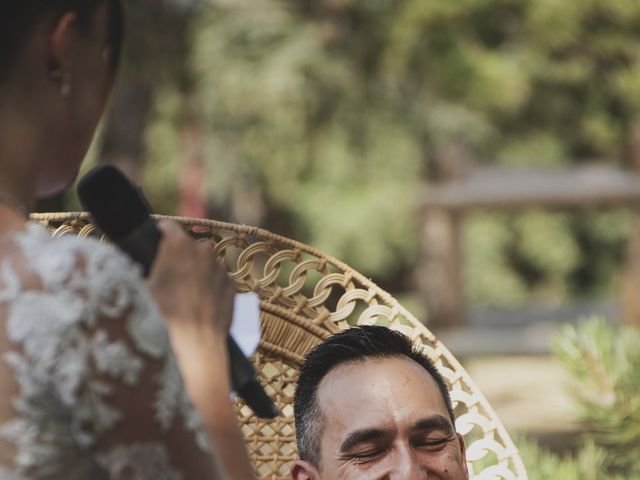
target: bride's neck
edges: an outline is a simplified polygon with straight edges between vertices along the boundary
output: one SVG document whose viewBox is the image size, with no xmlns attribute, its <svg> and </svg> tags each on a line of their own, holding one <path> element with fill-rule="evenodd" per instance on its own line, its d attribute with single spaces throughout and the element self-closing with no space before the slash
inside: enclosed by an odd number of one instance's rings
<svg viewBox="0 0 640 480">
<path fill-rule="evenodd" d="M 0 204 L 23 215 L 22 210 L 30 211 L 35 204 L 39 174 L 41 170 L 40 159 L 44 157 L 44 152 L 39 152 L 39 145 L 44 144 L 38 134 L 39 130 L 34 124 L 19 113 L 8 111 L 8 109 L 0 108 Z M 0 212 L 0 221 L 4 216 L 5 207 Z"/>
</svg>

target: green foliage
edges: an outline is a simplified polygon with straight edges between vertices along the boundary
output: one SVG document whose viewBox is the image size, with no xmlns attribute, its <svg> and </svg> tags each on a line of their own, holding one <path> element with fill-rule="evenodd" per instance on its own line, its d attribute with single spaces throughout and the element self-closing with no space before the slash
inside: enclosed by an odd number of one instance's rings
<svg viewBox="0 0 640 480">
<path fill-rule="evenodd" d="M 504 306 L 515 306 L 524 302 L 528 294 L 527 286 L 524 280 L 510 264 L 507 253 L 511 248 L 513 241 L 513 236 L 505 217 L 491 214 L 477 214 L 470 218 L 465 226 L 465 239 L 467 254 L 466 263 L 467 273 L 465 277 L 467 294 L 474 303 L 483 303 L 496 304 Z"/>
<path fill-rule="evenodd" d="M 634 477 L 612 474 L 607 467 L 606 456 L 605 452 L 592 443 L 588 443 L 574 456 L 560 456 L 547 450 L 530 440 L 521 439 L 516 442 L 527 472 L 529 480 L 547 480 L 551 479 L 574 480 L 638 480 Z"/>
<path fill-rule="evenodd" d="M 185 117 L 201 119 L 205 134 L 210 199 L 214 211 L 225 219 L 251 222 L 310 243 L 342 259 L 381 282 L 403 287 L 419 254 L 418 193 L 422 183 L 429 178 L 436 153 L 451 144 L 463 145 L 480 164 L 560 168 L 594 158 L 616 163 L 624 154 L 629 134 L 640 109 L 640 58 L 636 54 L 640 38 L 640 3 L 629 0 L 461 0 L 449 3 L 438 0 L 249 0 L 235 1 L 211 0 L 191 17 L 189 42 L 179 42 L 175 63 L 189 70 L 157 93 L 156 117 L 147 133 L 150 156 L 145 175 L 155 198 L 170 212 L 180 152 L 176 133 Z M 588 213 L 572 217 L 531 212 L 519 217 L 483 214 L 471 220 L 466 233 L 468 293 L 473 302 L 515 306 L 534 296 L 535 301 L 557 302 L 578 296 L 607 293 L 621 260 L 619 253 L 626 234 L 624 213 Z"/>
<path fill-rule="evenodd" d="M 637 454 L 640 443 L 640 378 L 637 373 L 640 366 L 640 331 L 626 327 L 615 328 L 600 318 L 590 318 L 582 321 L 578 326 L 566 326 L 554 339 L 555 354 L 572 376 L 574 395 L 581 409 L 578 416 L 585 430 L 583 444 L 574 455 L 559 456 L 542 448 L 533 441 L 521 438 L 516 441 L 530 480 L 546 480 L 550 478 L 559 478 L 566 480 L 640 480 L 640 459 Z"/>
<path fill-rule="evenodd" d="M 155 107 L 157 113 L 148 127 L 146 133 L 146 141 L 149 152 L 144 179 L 145 193 L 156 212 L 169 215 L 175 213 L 175 207 L 177 203 L 178 187 L 176 180 L 179 174 L 180 162 L 174 160 L 181 157 L 179 131 L 175 128 L 179 123 L 180 114 L 183 109 L 181 105 L 182 99 L 176 91 L 167 90 L 162 92 L 158 97 Z"/>
<path fill-rule="evenodd" d="M 208 122 L 212 198 L 221 204 L 257 188 L 271 210 L 294 220 L 288 225 L 277 225 L 279 231 L 307 241 L 370 272 L 392 274 L 399 264 L 414 258 L 417 247 L 411 213 L 420 177 L 420 152 L 414 140 L 392 112 L 366 93 L 368 85 L 349 64 L 349 59 L 332 53 L 324 38 L 327 34 L 321 24 L 305 20 L 281 2 L 261 0 L 213 9 L 204 16 L 197 32 L 194 65 L 200 81 L 200 93 Z"/>
<path fill-rule="evenodd" d="M 587 438 L 603 452 L 606 465 L 610 472 L 624 474 L 626 478 L 640 478 L 640 460 L 637 455 L 640 442 L 640 378 L 638 374 L 640 367 L 640 333 L 636 330 L 624 327 L 616 329 L 607 324 L 603 319 L 591 318 L 578 327 L 567 326 L 555 340 L 554 349 L 557 356 L 573 376 L 575 396 L 581 407 L 579 417 L 587 429 Z"/>
<path fill-rule="evenodd" d="M 624 247 L 628 233 L 628 213 L 621 211 L 583 213 L 578 215 L 531 211 L 518 214 L 476 214 L 470 217 L 466 224 L 465 243 L 467 267 L 466 284 L 467 294 L 473 303 L 485 303 L 503 306 L 515 306 L 533 298 L 548 304 L 557 304 L 570 297 L 607 294 L 623 259 Z"/>
</svg>

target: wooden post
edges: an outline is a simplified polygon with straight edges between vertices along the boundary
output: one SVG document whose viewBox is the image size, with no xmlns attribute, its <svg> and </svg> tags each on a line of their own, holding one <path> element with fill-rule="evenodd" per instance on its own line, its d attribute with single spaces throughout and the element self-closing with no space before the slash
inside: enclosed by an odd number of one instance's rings
<svg viewBox="0 0 640 480">
<path fill-rule="evenodd" d="M 621 296 L 621 319 L 624 324 L 631 325 L 640 329 L 640 205 L 633 207 L 631 230 L 627 251 L 627 263 L 623 276 Z M 636 174 L 640 175 L 640 122 L 637 122 L 632 128 L 629 145 L 629 163 L 632 171 Z"/>
<path fill-rule="evenodd" d="M 462 213 L 441 209 L 433 208 L 426 211 L 421 234 L 421 239 L 423 247 L 423 257 L 418 273 L 418 279 L 419 289 L 427 306 L 428 317 L 427 321 L 430 328 L 447 328 L 461 325 L 465 323 L 465 315 L 463 279 L 462 240 Z"/>
<path fill-rule="evenodd" d="M 640 209 L 634 209 L 633 213 L 632 228 L 627 250 L 627 263 L 623 276 L 621 298 L 621 319 L 624 324 L 631 325 L 640 328 Z"/>
<path fill-rule="evenodd" d="M 450 209 L 427 206 L 423 215 L 421 236 L 422 258 L 417 270 L 417 284 L 427 308 L 427 322 L 430 328 L 447 328 L 463 325 L 465 321 L 464 288 L 463 281 L 462 212 Z M 449 144 L 435 153 L 431 166 L 430 179 L 437 184 L 458 180 L 466 176 L 471 166 L 471 162 L 463 145 Z"/>
</svg>

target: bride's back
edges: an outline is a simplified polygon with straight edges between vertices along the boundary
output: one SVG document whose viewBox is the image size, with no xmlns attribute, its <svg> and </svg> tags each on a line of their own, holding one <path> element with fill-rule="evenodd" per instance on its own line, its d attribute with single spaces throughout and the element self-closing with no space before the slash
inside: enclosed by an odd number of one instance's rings
<svg viewBox="0 0 640 480">
<path fill-rule="evenodd" d="M 80 479 L 119 478 L 131 469 L 137 471 L 137 479 L 153 479 L 159 467 L 168 480 L 189 472 L 188 478 L 198 478 L 194 473 L 210 463 L 208 441 L 199 417 L 185 391 L 164 323 L 140 277 L 139 271 L 120 253 L 94 240 L 65 237 L 54 239 L 39 225 L 29 224 L 25 232 L 3 237 L 0 262 L 0 427 L 0 479 Z M 190 447 L 189 465 L 172 462 L 170 452 Z"/>
</svg>

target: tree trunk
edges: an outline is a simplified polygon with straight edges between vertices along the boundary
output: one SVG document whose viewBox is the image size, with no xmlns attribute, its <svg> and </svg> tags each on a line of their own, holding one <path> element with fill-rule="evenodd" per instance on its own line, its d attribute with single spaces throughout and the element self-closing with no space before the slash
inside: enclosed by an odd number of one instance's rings
<svg viewBox="0 0 640 480">
<path fill-rule="evenodd" d="M 112 109 L 106 123 L 99 163 L 109 163 L 118 166 L 133 182 L 140 183 L 145 151 L 144 136 L 150 117 L 150 107 L 153 96 L 152 87 L 143 81 L 124 78 L 117 89 L 112 104 Z"/>
</svg>

